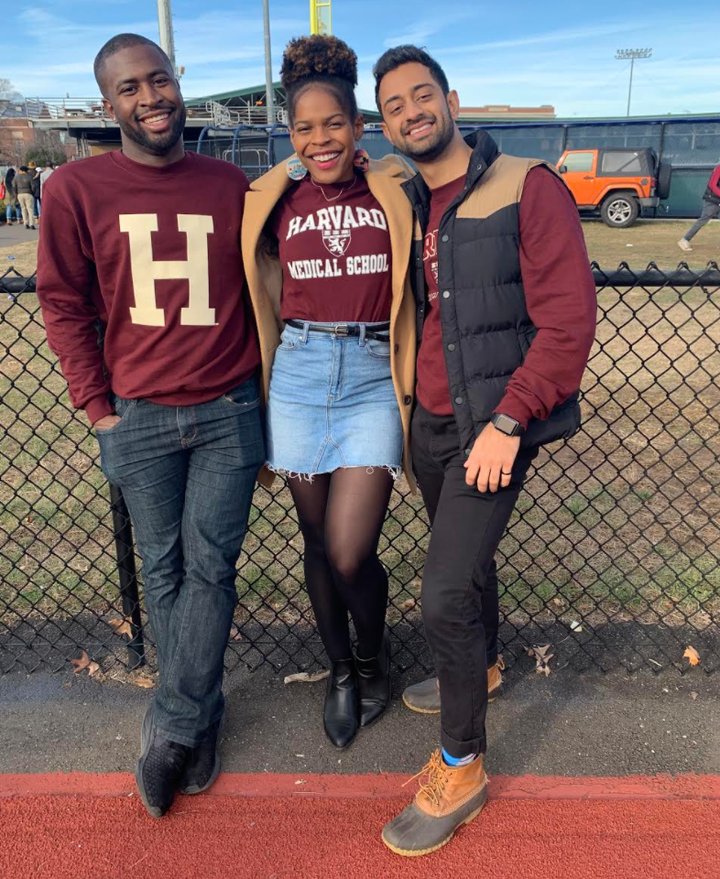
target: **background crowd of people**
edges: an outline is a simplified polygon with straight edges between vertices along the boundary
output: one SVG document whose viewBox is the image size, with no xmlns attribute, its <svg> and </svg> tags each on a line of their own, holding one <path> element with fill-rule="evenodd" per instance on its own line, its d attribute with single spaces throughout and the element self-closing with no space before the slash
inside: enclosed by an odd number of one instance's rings
<svg viewBox="0 0 720 879">
<path fill-rule="evenodd" d="M 27 164 L 9 168 L 0 182 L 0 202 L 4 199 L 6 224 L 9 226 L 15 223 L 19 225 L 24 224 L 27 229 L 35 229 L 39 224 L 41 213 L 42 189 L 47 180 L 54 170 L 53 164 L 49 163 L 45 166 L 38 166 L 32 161 Z"/>
</svg>

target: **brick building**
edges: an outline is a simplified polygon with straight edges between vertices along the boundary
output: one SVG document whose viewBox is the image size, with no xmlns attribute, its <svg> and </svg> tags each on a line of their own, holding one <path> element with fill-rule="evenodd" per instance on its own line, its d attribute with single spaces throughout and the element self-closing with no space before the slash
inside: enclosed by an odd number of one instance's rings
<svg viewBox="0 0 720 879">
<path fill-rule="evenodd" d="M 0 99 L 0 166 L 17 165 L 24 163 L 28 149 L 44 149 L 54 153 L 61 152 L 69 159 L 77 155 L 75 140 L 67 136 L 64 132 L 35 127 L 35 121 L 51 118 L 47 108 L 42 102 L 18 101 Z"/>
</svg>

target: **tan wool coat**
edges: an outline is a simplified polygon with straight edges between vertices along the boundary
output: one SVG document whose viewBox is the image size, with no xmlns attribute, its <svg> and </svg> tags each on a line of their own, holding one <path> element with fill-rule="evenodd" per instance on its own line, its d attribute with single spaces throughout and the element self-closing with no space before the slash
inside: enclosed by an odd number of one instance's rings
<svg viewBox="0 0 720 879">
<path fill-rule="evenodd" d="M 409 483 L 414 489 L 414 480 L 411 468 L 409 434 L 415 381 L 416 335 L 416 315 L 409 277 L 409 265 L 413 224 L 411 203 L 399 186 L 413 175 L 412 169 L 399 157 L 390 155 L 381 160 L 371 160 L 366 175 L 369 188 L 387 217 L 392 253 L 392 301 L 390 323 L 391 371 L 404 432 L 403 468 Z M 273 360 L 283 326 L 280 316 L 282 285 L 282 269 L 278 258 L 269 251 L 265 226 L 276 205 L 293 182 L 287 175 L 286 162 L 282 162 L 252 184 L 246 196 L 242 233 L 242 250 L 250 301 L 256 322 L 261 356 L 261 400 L 267 404 Z M 260 483 L 270 486 L 273 475 L 264 469 L 259 476 Z"/>
</svg>

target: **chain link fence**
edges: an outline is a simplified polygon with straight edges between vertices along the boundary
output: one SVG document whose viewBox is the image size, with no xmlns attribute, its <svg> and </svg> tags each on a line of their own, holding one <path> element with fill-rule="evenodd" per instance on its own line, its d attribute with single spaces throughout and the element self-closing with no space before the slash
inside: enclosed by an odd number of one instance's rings
<svg viewBox="0 0 720 879">
<path fill-rule="evenodd" d="M 624 265 L 609 274 L 594 265 L 599 302 L 597 339 L 583 385 L 584 429 L 568 443 L 543 449 L 500 548 L 502 636 L 506 660 L 533 664 L 525 649 L 550 644 L 551 668 L 688 668 L 683 651 L 694 646 L 708 674 L 720 662 L 720 461 L 720 269 L 712 263 L 702 272 L 661 272 L 653 265 L 638 275 Z M 142 573 L 133 548 L 132 530 L 120 492 L 108 486 L 98 466 L 98 447 L 84 417 L 73 411 L 55 358 L 48 349 L 33 280 L 10 270 L 0 280 L 0 673 L 58 670 L 85 651 L 105 669 L 153 664 L 152 639 L 142 607 Z M 257 490 L 238 571 L 239 601 L 226 657 L 227 667 L 271 665 L 276 668 L 310 668 L 324 663 L 303 581 L 302 542 L 289 492 L 281 482 L 274 491 Z M 430 531 L 422 503 L 401 481 L 392 496 L 381 543 L 381 558 L 392 578 L 388 621 L 393 637 L 393 660 L 399 668 L 429 670 L 431 662 L 422 634 L 420 603 L 421 573 Z"/>
</svg>

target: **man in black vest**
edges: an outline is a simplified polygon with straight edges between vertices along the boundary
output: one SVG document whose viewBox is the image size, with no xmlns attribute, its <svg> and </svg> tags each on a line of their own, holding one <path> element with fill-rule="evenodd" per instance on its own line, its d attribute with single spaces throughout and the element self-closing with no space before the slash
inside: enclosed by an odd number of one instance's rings
<svg viewBox="0 0 720 879">
<path fill-rule="evenodd" d="M 573 435 L 580 426 L 578 391 L 594 337 L 596 314 L 595 289 L 574 199 L 553 169 L 541 161 L 503 156 L 487 133 L 475 132 L 464 140 L 456 124 L 460 104 L 438 63 L 414 45 L 388 50 L 375 65 L 376 97 L 387 138 L 415 163 L 420 173 L 404 185 L 417 217 L 411 267 L 418 317 L 417 403 L 412 422 L 413 464 L 433 527 L 422 587 L 423 618 L 438 678 L 407 689 L 403 701 L 416 711 L 441 713 L 441 745 L 425 768 L 426 779 L 413 803 L 383 829 L 383 840 L 390 849 L 406 857 L 428 853 L 447 843 L 457 828 L 480 812 L 488 793 L 483 758 L 486 748 L 485 718 L 488 700 L 499 693 L 502 681 L 497 642 L 499 620 L 496 551 L 539 445 Z"/>
</svg>

